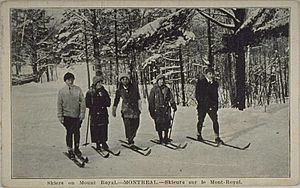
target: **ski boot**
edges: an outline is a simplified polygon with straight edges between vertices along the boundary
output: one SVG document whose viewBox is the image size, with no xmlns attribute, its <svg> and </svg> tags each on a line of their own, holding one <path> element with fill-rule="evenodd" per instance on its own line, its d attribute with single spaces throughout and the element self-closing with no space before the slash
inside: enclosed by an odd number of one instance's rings
<svg viewBox="0 0 300 188">
<path fill-rule="evenodd" d="M 164 142 L 164 140 L 162 135 L 162 131 L 158 131 L 159 140 L 158 138 L 158 140 L 159 144 L 163 144 Z"/>
<path fill-rule="evenodd" d="M 75 159 L 75 155 L 72 149 L 69 149 L 68 151 L 68 155 L 70 159 Z"/>
<path fill-rule="evenodd" d="M 78 149 L 80 148 L 75 148 L 75 152 L 74 150 L 75 155 L 81 157 L 82 156 L 82 152 Z"/>
<path fill-rule="evenodd" d="M 134 148 L 134 143 L 133 139 L 128 139 L 128 143 L 129 147 Z"/>
<path fill-rule="evenodd" d="M 167 138 L 164 139 L 164 143 L 167 144 L 172 142 L 173 140 L 167 137 Z"/>
<path fill-rule="evenodd" d="M 103 144 L 102 142 L 102 148 L 105 150 L 109 150 L 109 147 L 105 141 Z"/>
<path fill-rule="evenodd" d="M 197 135 L 197 140 L 201 142 L 204 141 L 203 137 L 201 136 L 203 135 Z"/>
<path fill-rule="evenodd" d="M 96 143 L 96 148 L 97 150 L 101 150 L 101 146 L 100 143 Z"/>
<path fill-rule="evenodd" d="M 216 142 L 218 146 L 222 144 L 224 144 L 224 142 L 219 138 L 221 137 L 216 137 L 215 139 L 215 143 Z"/>
</svg>

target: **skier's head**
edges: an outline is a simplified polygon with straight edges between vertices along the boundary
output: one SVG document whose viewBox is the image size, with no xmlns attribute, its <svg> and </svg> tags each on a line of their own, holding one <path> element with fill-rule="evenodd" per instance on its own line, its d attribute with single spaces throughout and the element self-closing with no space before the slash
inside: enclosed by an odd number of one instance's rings
<svg viewBox="0 0 300 188">
<path fill-rule="evenodd" d="M 156 83 L 159 85 L 157 86 L 162 86 L 165 82 L 165 76 L 163 74 L 159 74 L 156 78 Z"/>
<path fill-rule="evenodd" d="M 97 89 L 102 87 L 103 81 L 104 80 L 102 76 L 94 76 L 93 79 L 92 87 L 95 87 Z"/>
<path fill-rule="evenodd" d="M 65 83 L 69 86 L 72 85 L 73 85 L 75 78 L 74 74 L 73 74 L 69 72 L 68 72 L 64 75 L 64 79 L 63 77 Z"/>
<path fill-rule="evenodd" d="M 214 77 L 214 69 L 210 67 L 209 67 L 205 69 L 204 72 L 206 78 L 210 80 Z"/>
<path fill-rule="evenodd" d="M 128 74 L 126 73 L 121 73 L 119 76 L 119 81 L 124 85 L 128 85 L 129 83 L 130 78 Z"/>
</svg>

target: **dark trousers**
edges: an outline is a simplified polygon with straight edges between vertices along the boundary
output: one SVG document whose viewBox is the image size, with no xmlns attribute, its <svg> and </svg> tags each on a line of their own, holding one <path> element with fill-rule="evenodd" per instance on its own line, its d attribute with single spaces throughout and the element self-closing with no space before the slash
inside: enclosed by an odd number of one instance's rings
<svg viewBox="0 0 300 188">
<path fill-rule="evenodd" d="M 198 121 L 197 126 L 198 134 L 201 135 L 201 133 L 203 125 L 204 120 L 206 116 L 206 114 L 208 114 L 213 123 L 213 127 L 214 133 L 217 135 L 215 136 L 219 136 L 219 126 L 218 119 L 217 110 L 211 109 L 212 110 L 207 109 L 203 109 L 199 108 L 198 111 Z"/>
<path fill-rule="evenodd" d="M 105 143 L 108 139 L 108 124 L 94 125 L 92 122 L 90 129 L 91 127 L 91 139 L 93 143 Z"/>
<path fill-rule="evenodd" d="M 80 137 L 80 132 L 81 122 L 79 118 L 65 117 L 64 118 L 64 127 L 65 127 L 67 132 L 66 135 L 66 143 L 68 147 L 69 148 L 73 148 L 73 134 L 74 136 L 75 149 L 77 146 L 77 148 L 79 147 Z"/>
<path fill-rule="evenodd" d="M 139 125 L 139 118 L 127 118 L 123 117 L 123 120 L 125 128 L 125 135 L 128 141 L 131 142 L 132 142 L 136 135 Z"/>
</svg>

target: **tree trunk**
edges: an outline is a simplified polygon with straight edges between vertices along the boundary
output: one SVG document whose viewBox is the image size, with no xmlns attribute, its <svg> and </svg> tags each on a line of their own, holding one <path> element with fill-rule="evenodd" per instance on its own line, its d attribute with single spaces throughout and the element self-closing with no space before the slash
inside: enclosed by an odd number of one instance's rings
<svg viewBox="0 0 300 188">
<path fill-rule="evenodd" d="M 182 48 L 180 44 L 179 51 L 179 57 L 180 69 L 181 81 L 182 97 L 182 105 L 185 106 L 186 106 L 185 95 L 185 82 L 183 66 L 182 50 Z"/>
<path fill-rule="evenodd" d="M 110 80 L 109 84 L 112 85 L 113 83 L 113 75 L 112 71 L 113 73 L 112 62 L 113 61 L 109 60 L 109 70 L 110 68 L 109 76 L 109 80 Z"/>
<path fill-rule="evenodd" d="M 236 81 L 236 107 L 240 110 L 246 109 L 245 108 L 245 69 L 245 52 L 242 46 L 241 48 L 237 50 L 236 55 L 237 55 L 236 60 Z"/>
<path fill-rule="evenodd" d="M 282 67 L 280 57 L 278 57 L 278 61 L 279 71 L 279 78 L 280 82 L 281 94 L 283 102 L 284 104 L 285 102 L 285 90 L 283 82 L 282 73 Z"/>
<path fill-rule="evenodd" d="M 263 55 L 264 67 L 264 101 L 265 111 L 266 113 L 267 100 L 268 96 L 267 98 L 267 66 L 266 53 L 267 52 L 263 51 Z"/>
<path fill-rule="evenodd" d="M 272 74 L 273 70 L 273 65 L 271 65 L 270 70 L 270 75 L 268 88 L 267 99 L 267 105 L 271 104 L 270 103 L 270 99 L 272 92 L 272 84 L 273 78 Z"/>
<path fill-rule="evenodd" d="M 143 83 L 144 82 L 145 91 L 146 97 L 147 100 L 149 96 L 148 91 L 147 85 L 147 81 L 145 77 L 145 73 L 146 72 L 142 71 L 143 81 L 144 79 Z"/>
<path fill-rule="evenodd" d="M 211 29 L 211 22 L 208 18 L 207 23 L 207 29 L 208 45 L 208 55 L 209 67 L 213 67 L 213 60 L 212 49 L 212 45 L 211 34 L 212 36 Z M 209 11 L 208 15 L 209 14 L 210 16 L 211 11 L 212 10 L 208 9 Z"/>
<path fill-rule="evenodd" d="M 179 85 L 177 80 L 175 81 L 174 82 L 174 87 L 175 91 L 176 101 L 177 105 L 179 105 L 179 90 L 178 85 Z"/>
<path fill-rule="evenodd" d="M 234 86 L 232 82 L 232 76 L 233 78 L 232 71 L 232 64 L 231 57 L 230 53 L 228 53 L 227 66 L 227 70 L 225 71 L 227 75 L 227 81 L 228 85 L 229 95 L 231 106 L 234 106 L 235 104 L 235 94 L 234 90 L 235 92 Z"/>
<path fill-rule="evenodd" d="M 49 71 L 49 66 L 46 66 L 45 70 L 46 69 L 45 73 L 46 73 L 47 82 L 51 81 L 50 80 Z"/>
<path fill-rule="evenodd" d="M 114 16 L 114 28 L 115 28 L 114 32 L 115 48 L 115 59 L 116 71 L 115 69 L 116 73 L 117 78 L 119 74 L 119 69 L 118 54 L 118 48 L 117 33 L 118 29 L 117 20 L 117 9 L 115 9 L 114 12 L 115 13 Z M 117 80 L 117 84 L 118 86 L 118 82 Z"/>
<path fill-rule="evenodd" d="M 238 109 L 241 110 L 245 109 L 245 61 L 245 53 L 243 41 L 244 38 L 236 35 L 236 48 L 235 52 L 237 56 L 236 59 L 236 100 L 236 104 L 235 104 Z M 245 22 L 246 14 L 246 9 L 244 8 L 239 8 L 234 10 L 235 17 L 241 22 L 235 22 L 236 27 L 235 31 Z"/>
<path fill-rule="evenodd" d="M 93 26 L 92 26 L 94 33 L 92 38 L 94 50 L 94 55 L 96 72 L 96 76 L 101 76 L 103 75 L 101 63 L 99 55 L 100 55 L 99 52 L 99 40 L 97 35 L 96 32 L 98 28 L 97 17 L 96 13 L 96 9 L 91 9 L 92 15 L 92 20 Z"/>
<path fill-rule="evenodd" d="M 88 85 L 89 90 L 91 85 L 90 82 L 90 74 L 89 63 L 88 48 L 88 42 L 86 30 L 86 21 L 82 21 L 84 22 L 84 29 L 85 27 L 84 32 L 85 48 L 86 64 L 87 68 L 88 84 Z"/>
<path fill-rule="evenodd" d="M 288 97 L 289 96 L 288 83 L 289 85 L 288 78 L 289 78 L 288 73 L 288 62 L 285 62 L 285 67 L 284 71 L 285 79 L 285 96 Z"/>
</svg>

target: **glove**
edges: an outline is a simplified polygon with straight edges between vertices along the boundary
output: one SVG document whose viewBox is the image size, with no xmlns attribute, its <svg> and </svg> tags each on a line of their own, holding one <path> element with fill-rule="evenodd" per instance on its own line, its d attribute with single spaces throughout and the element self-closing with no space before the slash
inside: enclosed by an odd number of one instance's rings
<svg viewBox="0 0 300 188">
<path fill-rule="evenodd" d="M 97 91 L 93 88 L 95 87 L 91 87 L 89 90 L 89 93 L 93 94 Z"/>
<path fill-rule="evenodd" d="M 62 117 L 60 118 L 59 119 L 60 123 L 63 124 L 64 124 L 64 118 Z"/>
<path fill-rule="evenodd" d="M 138 107 L 140 111 L 141 113 L 142 111 L 142 101 L 140 99 L 138 102 Z"/>
<path fill-rule="evenodd" d="M 83 121 L 85 117 L 83 117 L 85 116 L 81 114 L 79 118 L 81 122 Z"/>
<path fill-rule="evenodd" d="M 115 117 L 116 117 L 116 108 L 118 107 L 114 106 L 113 105 L 112 112 L 112 116 Z"/>
</svg>

